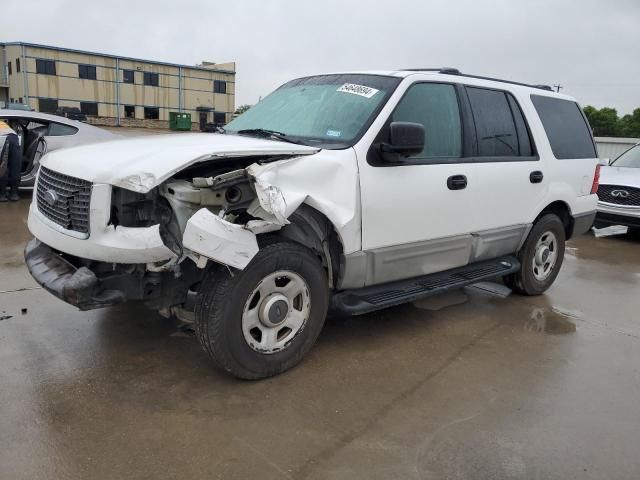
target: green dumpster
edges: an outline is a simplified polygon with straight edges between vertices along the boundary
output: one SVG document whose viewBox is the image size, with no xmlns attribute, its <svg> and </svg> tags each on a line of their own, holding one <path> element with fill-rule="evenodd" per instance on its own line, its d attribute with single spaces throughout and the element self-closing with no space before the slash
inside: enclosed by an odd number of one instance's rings
<svg viewBox="0 0 640 480">
<path fill-rule="evenodd" d="M 191 117 L 191 113 L 171 112 L 169 114 L 169 124 L 170 130 L 181 131 L 190 131 L 192 126 Z"/>
</svg>

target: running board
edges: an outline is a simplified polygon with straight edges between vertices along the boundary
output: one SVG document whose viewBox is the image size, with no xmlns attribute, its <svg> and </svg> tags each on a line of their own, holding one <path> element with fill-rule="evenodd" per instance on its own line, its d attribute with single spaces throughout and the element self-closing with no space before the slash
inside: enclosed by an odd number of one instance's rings
<svg viewBox="0 0 640 480">
<path fill-rule="evenodd" d="M 413 301 L 449 290 L 456 289 L 482 281 L 520 271 L 520 264 L 516 256 L 506 256 L 495 259 L 476 263 L 446 271 L 394 282 L 357 289 L 343 291 L 333 295 L 331 303 L 332 310 L 338 313 L 350 315 L 358 315 L 388 307 Z"/>
</svg>

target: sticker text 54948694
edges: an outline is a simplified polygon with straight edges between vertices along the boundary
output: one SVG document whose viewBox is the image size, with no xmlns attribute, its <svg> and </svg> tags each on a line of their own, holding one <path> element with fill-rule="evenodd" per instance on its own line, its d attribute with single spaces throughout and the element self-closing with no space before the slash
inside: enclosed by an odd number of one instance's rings
<svg viewBox="0 0 640 480">
<path fill-rule="evenodd" d="M 362 85 L 346 83 L 337 89 L 338 93 L 339 92 L 349 93 L 369 98 L 373 97 L 379 90 L 369 87 Z"/>
</svg>

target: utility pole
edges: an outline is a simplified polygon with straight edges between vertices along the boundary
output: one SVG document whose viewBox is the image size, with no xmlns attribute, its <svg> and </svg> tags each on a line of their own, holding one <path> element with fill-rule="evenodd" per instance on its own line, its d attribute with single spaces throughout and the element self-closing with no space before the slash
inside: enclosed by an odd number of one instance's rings
<svg viewBox="0 0 640 480">
<path fill-rule="evenodd" d="M 556 91 L 558 94 L 560 91 L 563 87 L 562 85 L 558 84 L 552 86 L 556 89 Z"/>
</svg>

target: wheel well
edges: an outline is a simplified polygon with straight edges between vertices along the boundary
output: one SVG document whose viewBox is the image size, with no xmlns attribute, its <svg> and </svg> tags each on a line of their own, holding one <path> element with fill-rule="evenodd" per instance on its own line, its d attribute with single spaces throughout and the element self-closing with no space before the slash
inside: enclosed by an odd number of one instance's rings
<svg viewBox="0 0 640 480">
<path fill-rule="evenodd" d="M 550 204 L 541 211 L 534 221 L 534 224 L 542 217 L 547 214 L 554 214 L 560 218 L 564 226 L 565 230 L 566 239 L 571 238 L 573 231 L 573 223 L 574 223 L 569 206 L 565 202 L 561 201 L 557 201 Z"/>
<path fill-rule="evenodd" d="M 331 221 L 322 213 L 310 206 L 303 204 L 292 214 L 288 218 L 290 223 L 275 234 L 301 244 L 313 251 L 326 269 L 330 288 L 336 287 L 340 273 L 341 260 L 344 251 L 342 243 Z"/>
</svg>

